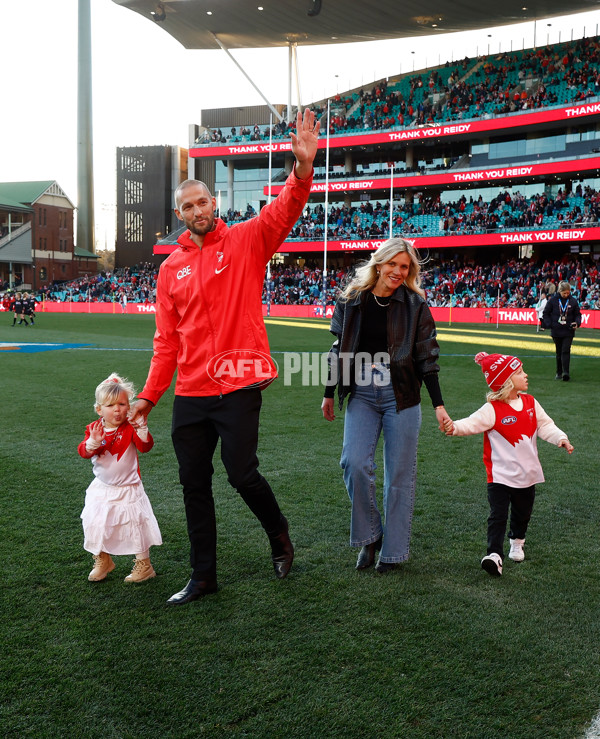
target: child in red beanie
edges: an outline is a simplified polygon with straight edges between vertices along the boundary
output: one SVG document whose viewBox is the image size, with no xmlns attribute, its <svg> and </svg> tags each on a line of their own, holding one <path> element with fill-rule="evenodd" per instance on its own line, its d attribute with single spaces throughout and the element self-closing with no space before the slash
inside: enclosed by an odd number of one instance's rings
<svg viewBox="0 0 600 739">
<path fill-rule="evenodd" d="M 509 531 L 510 547 L 509 558 L 520 563 L 525 558 L 523 547 L 535 497 L 535 485 L 544 481 L 544 475 L 539 461 L 536 442 L 537 436 L 572 453 L 573 448 L 566 435 L 558 428 L 533 396 L 527 394 L 528 380 L 520 360 L 513 356 L 479 352 L 474 361 L 480 365 L 490 389 L 483 406 L 467 418 L 456 421 L 446 421 L 445 434 L 459 436 L 484 433 L 484 462 L 487 474 L 487 488 L 490 513 L 488 520 L 488 543 L 487 554 L 481 561 L 481 567 L 491 575 L 501 576 L 504 556 L 504 540 L 510 506 L 510 526 Z"/>
</svg>

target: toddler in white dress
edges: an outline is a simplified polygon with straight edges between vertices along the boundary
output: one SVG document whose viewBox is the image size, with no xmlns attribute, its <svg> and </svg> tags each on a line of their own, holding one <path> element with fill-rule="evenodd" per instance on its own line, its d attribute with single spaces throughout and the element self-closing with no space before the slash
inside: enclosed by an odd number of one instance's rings
<svg viewBox="0 0 600 739">
<path fill-rule="evenodd" d="M 129 423 L 128 416 L 130 402 L 135 396 L 133 384 L 113 373 L 96 388 L 94 409 L 101 418 L 87 425 L 84 440 L 78 445 L 78 452 L 84 459 L 91 459 L 95 478 L 87 489 L 84 508 L 81 515 L 84 533 L 84 549 L 92 553 L 95 564 L 88 577 L 90 581 L 101 581 L 116 567 L 110 555 L 136 554 L 132 572 L 125 578 L 125 582 L 141 582 L 155 577 L 156 573 L 151 564 L 149 554 L 150 546 L 162 544 L 161 534 L 149 500 L 141 480 L 137 451 L 144 453 L 150 450 L 154 443 L 146 425 Z"/>
</svg>

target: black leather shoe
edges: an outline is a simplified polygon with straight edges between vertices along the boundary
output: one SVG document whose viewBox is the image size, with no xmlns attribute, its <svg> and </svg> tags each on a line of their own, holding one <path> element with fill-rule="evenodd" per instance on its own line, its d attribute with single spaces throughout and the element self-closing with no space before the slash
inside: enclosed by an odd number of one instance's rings
<svg viewBox="0 0 600 739">
<path fill-rule="evenodd" d="M 289 572 L 294 558 L 294 548 L 288 533 L 289 529 L 287 519 L 281 515 L 281 529 L 277 534 L 268 533 L 269 539 L 271 544 L 272 560 L 276 576 L 279 580 L 285 578 Z"/>
<path fill-rule="evenodd" d="M 215 580 L 198 580 L 190 579 L 184 589 L 172 596 L 167 600 L 167 604 L 174 605 L 181 605 L 198 599 L 203 596 L 217 592 L 217 585 Z"/>
<path fill-rule="evenodd" d="M 356 569 L 360 570 L 368 568 L 374 565 L 376 551 L 380 551 L 382 543 L 382 536 L 378 540 L 362 547 L 359 553 L 357 560 Z"/>
<path fill-rule="evenodd" d="M 376 566 L 375 569 L 378 573 L 383 575 L 388 574 L 393 571 L 399 568 L 400 563 L 387 563 L 379 561 Z"/>
<path fill-rule="evenodd" d="M 569 374 L 563 374 L 562 379 L 564 381 L 569 381 L 570 379 L 570 378 Z"/>
</svg>

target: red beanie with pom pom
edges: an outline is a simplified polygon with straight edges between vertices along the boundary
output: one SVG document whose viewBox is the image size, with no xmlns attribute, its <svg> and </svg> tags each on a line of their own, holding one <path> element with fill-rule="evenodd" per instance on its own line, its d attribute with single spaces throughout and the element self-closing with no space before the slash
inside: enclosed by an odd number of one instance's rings
<svg viewBox="0 0 600 739">
<path fill-rule="evenodd" d="M 475 357 L 475 362 L 481 366 L 485 378 L 491 390 L 495 391 L 499 390 L 510 377 L 522 366 L 522 362 L 516 357 L 511 355 L 491 354 L 484 352 L 480 352 Z"/>
</svg>

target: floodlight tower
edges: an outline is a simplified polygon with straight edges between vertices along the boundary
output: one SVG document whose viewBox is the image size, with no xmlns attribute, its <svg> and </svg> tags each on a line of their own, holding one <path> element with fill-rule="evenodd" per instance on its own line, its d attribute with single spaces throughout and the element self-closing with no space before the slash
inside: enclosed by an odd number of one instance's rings
<svg viewBox="0 0 600 739">
<path fill-rule="evenodd" d="M 77 180 L 78 184 L 77 211 L 77 246 L 91 252 L 95 252 L 94 233 L 93 155 L 92 112 L 92 82 L 91 17 L 90 0 L 78 0 L 78 107 L 77 130 Z"/>
</svg>

